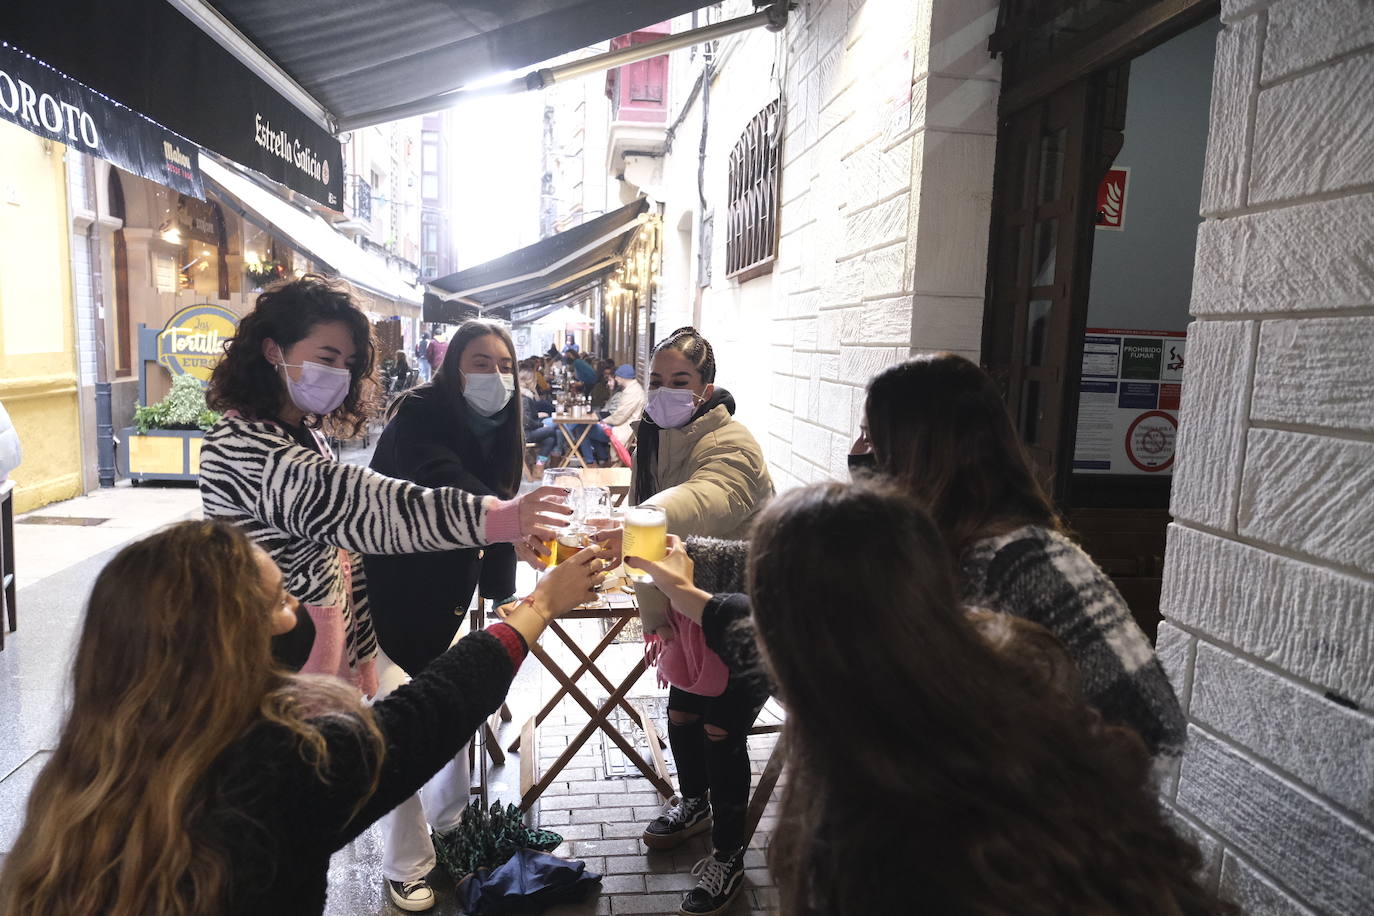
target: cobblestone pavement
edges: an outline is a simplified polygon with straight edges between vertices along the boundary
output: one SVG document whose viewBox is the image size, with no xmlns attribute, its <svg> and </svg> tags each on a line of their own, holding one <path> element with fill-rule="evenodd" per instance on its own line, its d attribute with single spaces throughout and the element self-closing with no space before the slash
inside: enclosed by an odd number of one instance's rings
<svg viewBox="0 0 1374 916">
<path fill-rule="evenodd" d="M 663 811 L 663 802 L 649 781 L 641 777 L 609 779 L 599 731 L 587 742 L 534 807 L 530 823 L 562 834 L 566 841 L 554 852 L 586 861 L 588 869 L 604 875 L 599 892 L 581 904 L 560 906 L 546 911 L 551 916 L 590 916 L 594 914 L 677 914 L 681 895 L 695 883 L 690 870 L 710 850 L 707 837 L 698 837 L 670 852 L 650 852 L 639 838 L 646 823 Z M 381 830 L 375 826 L 332 859 L 327 915 L 398 913 L 386 898 L 379 869 L 382 846 Z M 775 791 L 745 856 L 746 887 L 729 912 L 733 916 L 773 912 L 777 895 L 765 863 L 766 844 L 775 825 L 779 791 Z M 522 725 L 558 687 L 532 656 L 523 665 L 508 700 L 514 718 L 501 731 L 502 747 L 516 739 Z M 562 701 L 539 728 L 539 772 L 550 766 L 587 721 L 584 711 L 571 700 Z M 520 754 L 508 754 L 505 766 L 491 769 L 488 777 L 491 800 L 518 802 Z M 624 643 L 607 650 L 604 669 L 614 683 L 633 664 L 642 646 Z M 437 897 L 434 916 L 459 914 L 452 883 L 438 868 L 431 878 Z M 772 735 L 750 737 L 749 752 L 756 783 L 776 740 Z M 579 644 L 586 646 L 600 634 L 598 621 L 576 621 L 566 625 Z M 570 653 L 547 634 L 541 642 L 567 671 L 576 665 Z M 665 695 L 647 672 L 631 692 L 633 698 Z M 581 684 L 595 703 L 605 698 L 589 689 L 590 675 Z"/>
</svg>

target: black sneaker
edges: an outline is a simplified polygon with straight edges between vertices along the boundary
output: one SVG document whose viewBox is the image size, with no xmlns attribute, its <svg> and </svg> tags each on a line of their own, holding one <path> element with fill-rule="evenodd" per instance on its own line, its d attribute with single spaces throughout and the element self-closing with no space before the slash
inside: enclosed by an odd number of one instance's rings
<svg viewBox="0 0 1374 916">
<path fill-rule="evenodd" d="M 434 906 L 435 897 L 432 889 L 426 880 L 403 882 L 387 879 L 387 885 L 390 898 L 395 906 L 405 911 L 416 912 L 428 910 Z"/>
<path fill-rule="evenodd" d="M 698 885 L 685 895 L 679 910 L 679 916 L 715 916 L 724 912 L 731 904 L 742 888 L 744 875 L 743 849 L 733 854 L 715 853 L 700 860 L 693 868 L 692 874 L 698 876 Z"/>
<path fill-rule="evenodd" d="M 711 825 L 711 811 L 709 803 L 705 798 L 684 798 L 647 826 L 642 836 L 645 846 L 655 850 L 665 850 L 677 847 L 688 839 L 709 829 Z"/>
</svg>

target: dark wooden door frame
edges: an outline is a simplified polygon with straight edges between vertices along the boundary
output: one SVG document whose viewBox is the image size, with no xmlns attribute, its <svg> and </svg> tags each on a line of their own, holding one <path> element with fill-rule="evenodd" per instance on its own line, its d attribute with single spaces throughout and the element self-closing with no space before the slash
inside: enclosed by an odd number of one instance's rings
<svg viewBox="0 0 1374 916">
<path fill-rule="evenodd" d="M 1127 62 L 1219 13 L 1220 0 L 1156 0 L 1123 21 L 1098 33 L 1085 35 L 1080 43 L 1010 83 L 1004 82 L 998 112 L 1012 114 L 1045 97 L 1069 83 Z"/>
<path fill-rule="evenodd" d="M 982 345 L 984 365 L 1001 381 L 1019 433 L 1025 372 L 1026 316 L 1016 312 L 1029 304 L 1028 296 L 1043 295 L 1067 304 L 1067 314 L 1055 315 L 1046 354 L 1060 364 L 1042 377 L 1048 385 L 1046 410 L 1052 442 L 1028 443 L 1043 479 L 1061 506 L 1067 496 L 1074 443 L 1093 246 L 1097 187 L 1122 146 L 1130 60 L 1216 14 L 1219 0 L 1156 0 L 1128 17 L 1078 37 L 1064 52 L 1023 68 L 1004 83 L 999 105 L 998 149 L 989 240 L 989 262 Z M 1059 112 L 1057 120 L 1081 126 L 1076 148 L 1064 162 L 1063 185 L 1072 212 L 1065 212 L 1059 234 L 1060 253 L 1070 268 L 1037 294 L 1020 275 L 1007 273 L 1007 246 L 1023 202 L 1013 198 L 1025 189 L 1008 170 L 1027 167 L 1011 147 L 1026 142 L 1024 120 L 1032 109 L 1064 104 L 1066 99 L 1083 108 L 1070 118 Z M 1034 29 L 1026 28 L 1020 33 L 994 35 L 993 43 L 1015 57 L 1018 34 L 1030 35 Z M 1035 246 L 1034 225 L 1018 244 Z M 1052 10 L 1054 4 L 1040 4 L 1038 11 Z M 1004 7 L 1020 5 L 1014 0 L 1004 0 Z M 1026 286 L 1020 291 L 1009 289 L 1008 284 Z"/>
</svg>

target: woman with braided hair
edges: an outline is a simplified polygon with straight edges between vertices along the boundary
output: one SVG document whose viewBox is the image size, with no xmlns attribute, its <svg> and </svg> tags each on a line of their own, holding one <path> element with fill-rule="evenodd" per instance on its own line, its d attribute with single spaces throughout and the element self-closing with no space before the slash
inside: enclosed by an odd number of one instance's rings
<svg viewBox="0 0 1374 916">
<path fill-rule="evenodd" d="M 697 864 L 698 884 L 685 895 L 679 912 L 685 916 L 719 913 L 728 907 L 742 885 L 744 825 L 750 782 L 746 735 L 768 695 L 757 680 L 732 677 L 719 657 L 706 646 L 700 625 L 665 607 L 669 626 L 650 638 L 652 652 L 661 648 L 657 660 L 660 677 L 670 683 L 668 735 L 678 771 L 681 800 L 647 826 L 642 839 L 652 849 L 670 849 L 709 829 L 715 851 Z M 715 384 L 716 364 L 711 344 L 693 327 L 683 327 L 655 346 L 650 369 L 650 389 L 637 435 L 630 500 L 632 504 L 658 506 L 666 512 L 668 531 L 677 536 L 739 537 L 774 491 L 761 448 L 745 426 L 734 418 L 735 402 L 729 392 Z M 640 589 L 641 608 L 667 603 L 660 592 Z"/>
</svg>

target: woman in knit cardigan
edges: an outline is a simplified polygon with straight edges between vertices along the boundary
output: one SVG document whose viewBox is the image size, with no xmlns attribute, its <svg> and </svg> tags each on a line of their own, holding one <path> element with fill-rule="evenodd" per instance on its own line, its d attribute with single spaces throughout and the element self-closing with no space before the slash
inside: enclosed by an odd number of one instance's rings
<svg viewBox="0 0 1374 916">
<path fill-rule="evenodd" d="M 1182 752 L 1184 719 L 1176 697 L 1145 634 L 1139 629 L 1118 589 L 1086 553 L 1064 534 L 1056 511 L 1037 482 L 994 383 L 980 368 L 960 356 L 942 354 L 917 358 L 883 371 L 870 382 L 865 408 L 865 427 L 850 465 L 868 467 L 897 482 L 932 515 L 956 565 L 961 595 L 967 605 L 1011 614 L 1041 624 L 1062 641 L 1078 668 L 1085 696 L 1109 722 L 1136 729 L 1162 766 Z M 726 593 L 742 591 L 747 542 L 689 539 L 686 548 L 696 561 L 697 585 L 719 595 L 704 607 L 703 628 L 708 637 L 749 616 L 747 598 Z M 676 572 L 660 572 L 654 579 L 665 590 L 681 577 L 680 563 Z M 747 639 L 731 643 L 750 654 Z"/>
<path fill-rule="evenodd" d="M 1028 916 L 1156 916 L 1213 916 L 1238 912 L 1202 888 L 1198 850 L 1173 832 L 1146 777 L 1150 761 L 1140 738 L 1129 729 L 1108 725 L 1085 704 L 1063 646 L 1044 627 L 1010 615 L 962 608 L 946 546 L 922 507 L 898 488 L 874 482 L 851 485 L 832 483 L 790 490 L 761 511 L 753 529 L 747 576 L 762 663 L 788 713 L 781 746 L 788 775 L 768 858 L 781 895 L 779 911 L 790 916 L 863 916 L 893 913 L 1016 913 Z M 701 610 L 701 598 L 673 589 L 673 601 L 689 615 Z M 708 629 L 708 639 L 727 658 L 734 639 Z"/>
<path fill-rule="evenodd" d="M 207 402 L 225 415 L 205 436 L 200 456 L 200 485 L 205 515 L 237 524 L 282 567 L 289 591 L 300 598 L 316 631 L 313 641 L 296 636 L 310 648 L 304 672 L 340 675 L 369 695 L 376 693 L 376 641 L 371 626 L 360 554 L 397 554 L 438 551 L 508 542 L 526 559 L 536 556 L 530 544 L 551 535 L 569 511 L 558 502 L 563 493 L 548 487 L 509 501 L 448 488 L 427 489 L 336 461 L 320 431 L 325 424 L 345 435 L 358 435 L 369 421 L 376 392 L 376 347 L 369 323 L 344 286 L 325 278 L 308 275 L 270 288 L 258 297 L 254 310 L 241 321 L 211 379 Z"/>
<path fill-rule="evenodd" d="M 538 587 L 498 624 L 466 636 L 408 684 L 367 709 L 353 689 L 333 678 L 294 675 L 272 659 L 271 639 L 295 627 L 297 602 L 278 567 L 235 526 L 206 521 L 182 523 L 123 548 L 97 578 L 87 607 L 72 672 L 70 711 L 55 750 L 33 787 L 22 832 L 0 875 L 0 916 L 193 916 L 305 916 L 324 912 L 329 856 L 423 784 L 500 704 L 523 657 L 548 622 L 590 597 L 603 563 L 584 550 L 542 577 Z"/>
</svg>

